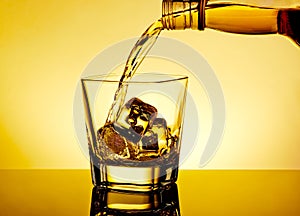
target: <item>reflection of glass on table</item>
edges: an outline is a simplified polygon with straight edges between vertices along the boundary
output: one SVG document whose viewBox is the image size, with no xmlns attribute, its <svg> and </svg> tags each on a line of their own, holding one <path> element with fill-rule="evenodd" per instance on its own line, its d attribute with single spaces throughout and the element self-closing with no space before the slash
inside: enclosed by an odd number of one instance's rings
<svg viewBox="0 0 300 216">
<path fill-rule="evenodd" d="M 180 214 L 178 194 L 177 185 L 174 183 L 167 186 L 163 188 L 151 191 L 142 192 L 132 191 L 125 191 L 117 190 L 106 188 L 100 186 L 96 186 L 93 188 L 92 195 L 90 214 L 91 216 L 102 215 L 129 215 L 136 216 L 141 215 L 148 216 L 179 216 Z"/>
</svg>

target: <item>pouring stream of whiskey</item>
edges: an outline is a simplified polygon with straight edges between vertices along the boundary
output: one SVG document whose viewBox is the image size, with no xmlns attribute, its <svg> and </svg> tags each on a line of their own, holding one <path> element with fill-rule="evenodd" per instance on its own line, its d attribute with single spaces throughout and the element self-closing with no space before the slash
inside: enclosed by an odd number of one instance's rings
<svg viewBox="0 0 300 216">
<path fill-rule="evenodd" d="M 127 91 L 127 87 L 128 87 L 126 82 L 130 80 L 137 70 L 139 66 L 156 41 L 160 33 L 163 29 L 163 26 L 160 20 L 158 20 L 149 27 L 142 35 L 136 43 L 130 53 L 126 63 L 124 71 L 119 82 L 118 88 L 114 96 L 114 100 L 109 112 L 106 122 L 114 122 L 118 116 L 120 109 L 124 103 Z"/>
</svg>

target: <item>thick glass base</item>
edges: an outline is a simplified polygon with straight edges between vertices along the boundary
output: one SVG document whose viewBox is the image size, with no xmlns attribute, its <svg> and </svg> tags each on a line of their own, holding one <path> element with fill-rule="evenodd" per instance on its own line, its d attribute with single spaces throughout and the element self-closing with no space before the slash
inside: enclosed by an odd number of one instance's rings
<svg viewBox="0 0 300 216">
<path fill-rule="evenodd" d="M 92 179 L 94 186 L 103 186 L 111 188 L 120 190 L 147 191 L 162 187 L 171 183 L 175 183 L 177 179 L 178 173 L 178 169 L 177 165 L 159 166 L 133 167 L 113 165 L 101 164 L 95 165 L 91 163 Z"/>
</svg>

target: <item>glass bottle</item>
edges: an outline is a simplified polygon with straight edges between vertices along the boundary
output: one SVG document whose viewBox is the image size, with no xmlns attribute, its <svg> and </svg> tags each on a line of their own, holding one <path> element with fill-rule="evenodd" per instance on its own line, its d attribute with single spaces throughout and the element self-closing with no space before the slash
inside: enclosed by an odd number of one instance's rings
<svg viewBox="0 0 300 216">
<path fill-rule="evenodd" d="M 290 37 L 293 40 L 300 46 L 300 0 L 238 0 L 234 1 L 210 0 L 163 0 L 162 9 L 162 19 L 161 19 L 164 29 L 172 30 L 192 28 L 193 29 L 203 30 L 206 28 L 214 29 L 226 32 L 245 34 L 279 34 Z"/>
</svg>

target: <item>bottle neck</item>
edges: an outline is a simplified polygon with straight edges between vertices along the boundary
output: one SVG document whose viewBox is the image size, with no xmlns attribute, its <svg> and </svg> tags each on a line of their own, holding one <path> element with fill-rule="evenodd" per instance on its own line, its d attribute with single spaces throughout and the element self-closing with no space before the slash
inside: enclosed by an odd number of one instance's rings
<svg viewBox="0 0 300 216">
<path fill-rule="evenodd" d="M 164 29 L 172 30 L 188 29 L 187 28 L 193 29 L 204 30 L 205 26 L 205 8 L 207 0 L 163 0 L 162 7 L 162 21 Z"/>
</svg>

